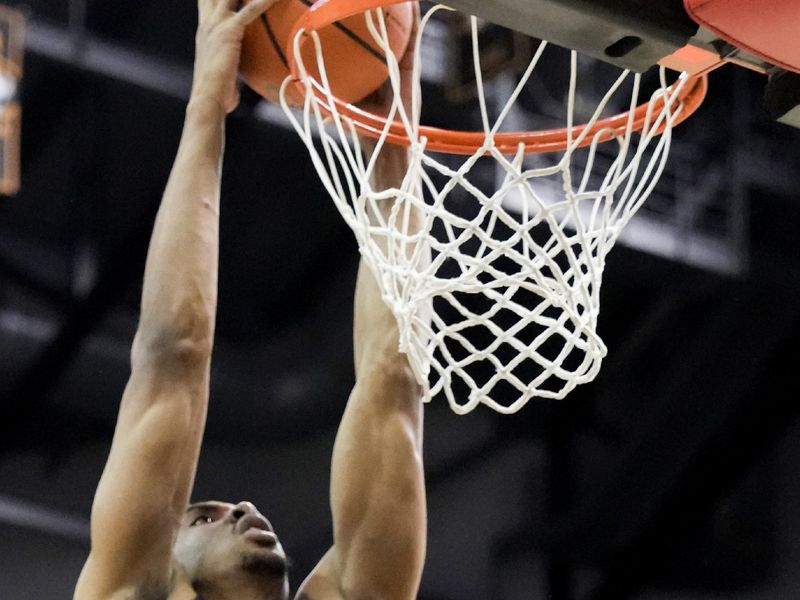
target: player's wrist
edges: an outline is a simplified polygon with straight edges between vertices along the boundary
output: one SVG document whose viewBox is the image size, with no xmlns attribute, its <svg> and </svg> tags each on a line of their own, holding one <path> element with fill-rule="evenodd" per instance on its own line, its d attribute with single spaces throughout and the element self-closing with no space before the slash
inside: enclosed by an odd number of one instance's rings
<svg viewBox="0 0 800 600">
<path fill-rule="evenodd" d="M 221 50 L 217 57 L 198 56 L 195 61 L 192 88 L 192 95 L 214 98 L 226 109 L 236 108 L 234 100 L 238 100 L 236 81 L 236 67 L 238 60 L 224 56 Z"/>
<path fill-rule="evenodd" d="M 219 69 L 209 68 L 205 68 L 195 65 L 192 89 L 192 94 L 201 94 L 207 96 L 214 96 L 223 99 L 226 93 L 235 83 L 235 76 L 228 72 L 218 73 Z"/>
<path fill-rule="evenodd" d="M 223 119 L 227 113 L 225 103 L 222 99 L 222 95 L 211 90 L 202 88 L 193 88 L 186 109 L 187 116 L 195 115 L 202 118 L 211 119 L 218 118 Z"/>
</svg>

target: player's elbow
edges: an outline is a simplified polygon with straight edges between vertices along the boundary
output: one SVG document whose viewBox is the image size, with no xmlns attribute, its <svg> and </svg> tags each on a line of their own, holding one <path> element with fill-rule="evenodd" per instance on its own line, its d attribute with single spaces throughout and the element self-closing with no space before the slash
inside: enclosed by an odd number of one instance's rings
<svg viewBox="0 0 800 600">
<path fill-rule="evenodd" d="M 197 311 L 174 321 L 157 325 L 140 326 L 134 341 L 131 360 L 134 367 L 138 365 L 168 365 L 179 364 L 188 366 L 205 363 L 210 359 L 213 347 L 213 318 Z"/>
<path fill-rule="evenodd" d="M 387 347 L 373 346 L 367 348 L 356 367 L 356 375 L 359 382 L 379 383 L 379 388 L 388 388 L 409 392 L 416 392 L 418 387 L 416 379 L 405 354 L 399 352 L 395 346 Z"/>
<path fill-rule="evenodd" d="M 387 362 L 380 361 L 372 364 L 358 372 L 356 386 L 357 392 L 369 398 L 370 413 L 376 416 L 379 420 L 383 420 L 392 415 L 397 415 L 409 420 L 417 426 L 421 419 L 421 402 L 422 390 L 404 356 Z"/>
</svg>

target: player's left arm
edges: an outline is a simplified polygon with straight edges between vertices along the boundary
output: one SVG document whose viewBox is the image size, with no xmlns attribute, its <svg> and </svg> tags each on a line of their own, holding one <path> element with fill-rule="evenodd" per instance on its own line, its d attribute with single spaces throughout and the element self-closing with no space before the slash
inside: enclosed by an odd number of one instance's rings
<svg viewBox="0 0 800 600">
<path fill-rule="evenodd" d="M 399 331 L 395 317 L 383 301 L 381 290 L 363 259 L 360 265 L 354 300 L 354 352 L 356 380 L 339 427 L 333 453 L 330 493 L 334 530 L 334 545 L 299 589 L 297 600 L 410 600 L 416 598 L 424 562 L 427 533 L 426 502 L 422 455 L 423 415 L 421 392 L 405 355 L 399 352 Z M 376 189 L 401 188 L 408 169 L 408 150 L 388 144 L 381 149 L 372 179 Z M 408 111 L 413 83 L 413 52 L 419 17 L 417 13 L 411 35 L 412 42 L 400 62 L 403 101 Z M 409 207 L 407 223 L 394 223 L 412 233 L 420 228 L 421 215 L 415 208 Z M 366 101 L 373 110 L 386 110 L 388 86 Z M 394 203 L 407 201 L 399 197 L 383 201 L 379 209 L 385 223 Z M 374 150 L 374 142 L 365 139 L 361 141 L 368 154 Z"/>
<path fill-rule="evenodd" d="M 330 489 L 334 531 L 334 545 L 300 589 L 297 600 L 410 600 L 416 597 L 420 582 L 426 548 L 426 513 L 422 450 L 423 413 L 420 390 L 405 355 L 399 352 L 399 332 L 395 317 L 383 302 L 380 289 L 371 272 L 362 260 L 356 285 L 354 320 L 354 347 L 356 382 L 341 421 L 334 448 Z M 375 175 L 379 189 L 400 187 L 407 168 L 407 150 L 388 145 L 382 150 Z M 419 215 L 412 210 L 410 228 L 417 228 Z M 387 200 L 382 212 L 387 213 L 392 203 L 400 200 Z"/>
<path fill-rule="evenodd" d="M 395 317 L 383 301 L 380 289 L 372 273 L 362 259 L 359 271 L 354 304 L 354 350 L 356 381 L 340 425 L 334 448 L 331 479 L 331 504 L 334 526 L 334 545 L 300 589 L 296 600 L 410 600 L 416 597 L 420 583 L 426 548 L 426 504 L 422 454 L 423 420 L 421 393 L 405 355 L 399 352 L 399 331 Z M 375 184 L 378 189 L 400 188 L 408 168 L 407 149 L 387 145 L 382 150 L 376 165 Z M 409 233 L 419 229 L 421 215 L 412 208 L 406 225 Z M 403 199 L 385 200 L 380 209 L 385 219 L 394 203 Z"/>
</svg>

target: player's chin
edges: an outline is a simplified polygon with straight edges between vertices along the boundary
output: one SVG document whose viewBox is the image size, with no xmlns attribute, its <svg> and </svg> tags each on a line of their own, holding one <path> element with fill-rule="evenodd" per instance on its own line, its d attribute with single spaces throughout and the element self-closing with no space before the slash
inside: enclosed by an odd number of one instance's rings
<svg viewBox="0 0 800 600">
<path fill-rule="evenodd" d="M 249 573 L 265 576 L 271 576 L 282 577 L 288 574 L 289 566 L 289 561 L 283 553 L 274 548 L 263 548 L 250 550 L 244 554 L 242 561 L 242 568 Z"/>
</svg>

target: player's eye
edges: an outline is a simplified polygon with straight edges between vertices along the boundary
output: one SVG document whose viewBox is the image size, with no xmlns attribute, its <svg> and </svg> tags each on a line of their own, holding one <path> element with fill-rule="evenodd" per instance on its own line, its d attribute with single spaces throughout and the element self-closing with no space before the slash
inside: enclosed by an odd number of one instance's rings
<svg viewBox="0 0 800 600">
<path fill-rule="evenodd" d="M 215 520 L 210 517 L 211 516 L 205 515 L 201 515 L 196 518 L 191 522 L 190 526 L 194 526 L 206 524 L 211 523 Z"/>
</svg>

